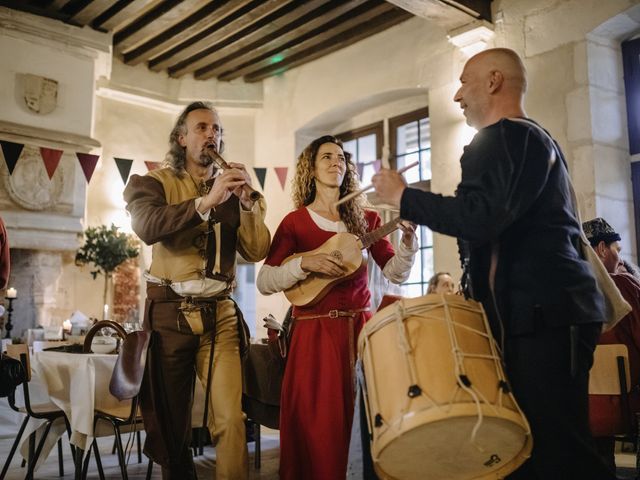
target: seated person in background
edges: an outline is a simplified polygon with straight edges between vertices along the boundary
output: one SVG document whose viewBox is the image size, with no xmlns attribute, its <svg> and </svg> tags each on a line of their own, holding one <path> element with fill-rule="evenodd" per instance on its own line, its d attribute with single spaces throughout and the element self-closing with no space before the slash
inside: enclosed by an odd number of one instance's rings
<svg viewBox="0 0 640 480">
<path fill-rule="evenodd" d="M 638 382 L 640 378 L 640 282 L 632 275 L 621 269 L 622 262 L 619 256 L 621 249 L 619 242 L 622 238 L 603 218 L 596 218 L 583 224 L 583 228 L 589 241 L 626 301 L 632 306 L 632 311 L 611 329 L 601 334 L 598 344 L 625 344 L 628 349 L 631 384 L 630 405 L 633 412 L 640 412 L 640 392 Z M 619 395 L 589 395 L 590 425 L 598 450 L 610 468 L 615 472 L 615 458 L 614 454 L 615 440 L 613 435 L 635 430 L 635 419 L 631 418 L 631 425 L 623 425 Z"/>
<path fill-rule="evenodd" d="M 437 293 L 452 294 L 456 293 L 456 288 L 454 280 L 448 272 L 438 272 L 430 278 L 428 285 L 427 294 Z"/>
</svg>

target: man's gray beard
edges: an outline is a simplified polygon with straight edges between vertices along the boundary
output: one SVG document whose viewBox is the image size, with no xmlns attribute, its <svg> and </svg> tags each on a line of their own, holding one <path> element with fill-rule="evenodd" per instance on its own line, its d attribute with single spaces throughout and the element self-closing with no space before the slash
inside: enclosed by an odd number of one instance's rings
<svg viewBox="0 0 640 480">
<path fill-rule="evenodd" d="M 205 167 L 207 167 L 213 163 L 214 163 L 214 157 L 207 152 L 208 151 L 203 151 L 200 156 L 200 164 Z"/>
</svg>

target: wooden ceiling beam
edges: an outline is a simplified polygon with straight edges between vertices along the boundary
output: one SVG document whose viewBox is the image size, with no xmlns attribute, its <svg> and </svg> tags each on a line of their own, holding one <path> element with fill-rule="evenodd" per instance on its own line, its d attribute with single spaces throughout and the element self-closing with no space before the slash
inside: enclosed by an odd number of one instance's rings
<svg viewBox="0 0 640 480">
<path fill-rule="evenodd" d="M 0 0 L 0 6 L 48 18 L 61 21 L 67 23 L 76 24 L 71 21 L 69 15 L 59 11 L 57 8 L 53 8 L 46 3 L 39 2 L 35 3 L 28 3 L 22 0 Z"/>
<path fill-rule="evenodd" d="M 149 60 L 165 52 L 175 46 L 178 38 L 184 38 L 188 39 L 196 35 L 209 27 L 219 19 L 225 17 L 242 8 L 246 8 L 246 5 L 252 2 L 252 0 L 221 0 L 210 3 L 188 17 L 176 23 L 163 32 L 127 51 L 123 51 L 123 61 L 128 64 L 133 65 Z"/>
<path fill-rule="evenodd" d="M 178 64 L 199 54 L 212 45 L 218 44 L 235 35 L 283 7 L 292 4 L 294 0 L 253 0 L 247 4 L 211 25 L 204 30 L 149 61 L 149 68 L 155 71 L 159 71 Z"/>
<path fill-rule="evenodd" d="M 77 10 L 77 12 L 72 14 L 71 18 L 80 25 L 86 25 L 91 23 L 94 19 L 117 3 L 117 0 L 94 0 L 89 2 L 83 7 Z"/>
<path fill-rule="evenodd" d="M 149 10 L 121 29 L 114 32 L 113 41 L 114 48 L 118 51 L 125 51 L 153 37 L 167 29 L 173 24 L 189 16 L 194 10 L 198 10 L 212 1 L 210 0 L 165 0 Z"/>
<path fill-rule="evenodd" d="M 91 23 L 92 28 L 101 29 L 108 31 L 115 30 L 126 22 L 128 23 L 157 0 L 119 0 L 113 6 L 95 18 Z"/>
<path fill-rule="evenodd" d="M 230 80 L 242 76 L 241 71 L 247 71 L 251 69 L 243 70 L 259 61 L 273 58 L 277 56 L 279 52 L 292 47 L 307 40 L 324 28 L 327 23 L 339 22 L 342 16 L 366 3 L 365 8 L 372 8 L 383 2 L 374 0 L 350 0 L 346 2 L 342 2 L 323 15 L 318 15 L 313 18 L 305 19 L 304 24 L 289 32 L 282 34 L 275 32 L 279 35 L 274 34 L 273 39 L 265 38 L 240 50 L 235 51 L 217 61 L 207 65 L 197 70 L 198 78 L 205 79 L 217 76 L 221 80 Z"/>
<path fill-rule="evenodd" d="M 489 22 L 492 22 L 491 9 L 491 0 L 440 0 L 444 3 L 454 8 L 457 8 L 466 11 L 477 18 L 483 19 Z"/>
<path fill-rule="evenodd" d="M 357 27 L 338 33 L 311 47 L 286 58 L 282 61 L 256 70 L 244 76 L 246 82 L 251 83 L 259 81 L 271 76 L 276 75 L 295 67 L 348 46 L 376 33 L 380 32 L 397 24 L 412 18 L 411 14 L 399 8 L 394 9 L 365 20 Z"/>
<path fill-rule="evenodd" d="M 361 24 L 362 22 L 395 9 L 401 10 L 382 0 L 369 0 L 332 19 L 323 22 L 317 27 L 277 48 L 256 57 L 252 57 L 231 71 L 223 72 L 218 78 L 228 80 L 240 77 L 257 70 L 278 64 L 292 56 L 308 50 L 316 45 L 337 34 L 341 34 Z M 194 77 L 198 79 L 210 78 L 210 72 L 204 70 L 194 72 Z"/>
<path fill-rule="evenodd" d="M 271 39 L 303 25 L 315 17 L 325 15 L 333 8 L 341 3 L 348 3 L 349 0 L 307 0 L 301 6 L 295 2 L 291 3 L 284 11 L 280 10 L 269 16 L 270 18 L 265 17 L 261 22 L 250 27 L 251 31 L 243 32 L 241 31 L 217 44 L 212 45 L 198 55 L 199 59 L 188 59 L 180 65 L 172 66 L 168 69 L 171 76 L 179 76 L 193 72 L 224 57 L 238 58 L 249 49 L 257 48 L 266 43 Z"/>
</svg>

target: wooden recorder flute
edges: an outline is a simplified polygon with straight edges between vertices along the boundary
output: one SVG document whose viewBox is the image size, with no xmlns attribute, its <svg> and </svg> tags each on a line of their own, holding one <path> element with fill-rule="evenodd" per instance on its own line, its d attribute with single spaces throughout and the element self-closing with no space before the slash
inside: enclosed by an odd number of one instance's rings
<svg viewBox="0 0 640 480">
<path fill-rule="evenodd" d="M 208 150 L 212 155 L 216 164 L 222 169 L 230 169 L 232 168 L 215 149 L 212 148 Z M 242 187 L 244 191 L 248 193 L 251 200 L 256 201 L 262 197 L 262 194 L 247 184 L 244 184 Z"/>
</svg>

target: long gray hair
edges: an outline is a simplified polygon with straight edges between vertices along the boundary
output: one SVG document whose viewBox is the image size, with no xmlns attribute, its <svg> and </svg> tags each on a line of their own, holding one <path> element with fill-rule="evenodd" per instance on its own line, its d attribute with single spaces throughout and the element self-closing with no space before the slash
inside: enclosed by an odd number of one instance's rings
<svg viewBox="0 0 640 480">
<path fill-rule="evenodd" d="M 179 116 L 169 136 L 169 150 L 166 154 L 164 161 L 165 165 L 173 170 L 176 175 L 180 176 L 185 172 L 186 156 L 186 148 L 180 145 L 179 140 L 180 135 L 186 134 L 186 119 L 189 113 L 193 111 L 202 109 L 210 111 L 217 114 L 217 111 L 211 102 L 203 101 L 196 101 L 188 105 Z M 224 152 L 224 144 L 221 139 L 220 148 L 220 153 Z"/>
</svg>

